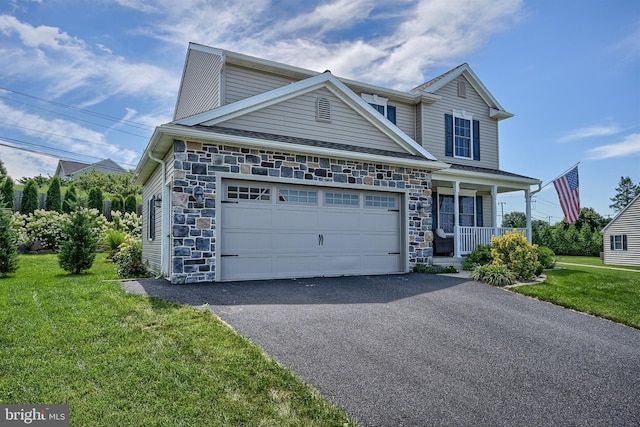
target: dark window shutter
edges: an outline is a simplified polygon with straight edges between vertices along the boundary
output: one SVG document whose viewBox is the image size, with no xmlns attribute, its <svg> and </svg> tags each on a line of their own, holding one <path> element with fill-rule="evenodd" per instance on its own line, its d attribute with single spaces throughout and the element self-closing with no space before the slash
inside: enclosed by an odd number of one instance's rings
<svg viewBox="0 0 640 427">
<path fill-rule="evenodd" d="M 453 116 L 450 114 L 445 114 L 445 156 L 453 157 Z"/>
<path fill-rule="evenodd" d="M 623 250 L 627 251 L 627 235 L 623 235 L 622 238 L 623 242 L 622 243 L 623 246 Z"/>
<path fill-rule="evenodd" d="M 479 227 L 483 227 L 483 200 L 482 196 L 476 196 L 476 226 Z"/>
<path fill-rule="evenodd" d="M 473 159 L 476 160 L 480 160 L 480 124 L 478 120 L 473 120 Z"/>
<path fill-rule="evenodd" d="M 150 240 L 154 240 L 155 238 L 155 197 L 152 197 L 148 202 L 148 223 L 149 221 L 148 230 L 148 239 Z"/>
<path fill-rule="evenodd" d="M 394 124 L 396 124 L 396 107 L 394 106 L 387 106 L 387 116 L 388 120 L 392 122 Z"/>
<path fill-rule="evenodd" d="M 437 227 L 438 207 L 438 197 L 436 192 L 432 192 L 432 230 L 436 231 L 435 230 Z"/>
<path fill-rule="evenodd" d="M 612 234 L 610 237 L 610 250 L 613 251 L 615 247 L 614 241 L 614 237 Z"/>
</svg>

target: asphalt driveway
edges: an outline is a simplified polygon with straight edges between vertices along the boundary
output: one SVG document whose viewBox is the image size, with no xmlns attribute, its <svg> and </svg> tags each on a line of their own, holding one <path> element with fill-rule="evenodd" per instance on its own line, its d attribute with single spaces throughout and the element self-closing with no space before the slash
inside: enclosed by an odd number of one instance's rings
<svg viewBox="0 0 640 427">
<path fill-rule="evenodd" d="M 640 426 L 640 331 L 482 284 L 445 276 L 410 274 L 391 276 L 353 277 L 245 282 L 174 286 L 163 280 L 147 280 L 125 283 L 125 289 L 195 306 L 207 304 L 209 309 L 306 381 L 366 426 L 486 425 L 491 426 Z"/>
</svg>

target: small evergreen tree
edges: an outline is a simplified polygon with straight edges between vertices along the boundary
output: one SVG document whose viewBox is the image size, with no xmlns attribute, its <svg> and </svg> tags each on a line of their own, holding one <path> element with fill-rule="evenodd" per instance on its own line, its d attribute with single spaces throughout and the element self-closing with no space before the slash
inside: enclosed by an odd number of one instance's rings
<svg viewBox="0 0 640 427">
<path fill-rule="evenodd" d="M 65 270 L 73 274 L 79 274 L 86 270 L 90 269 L 95 259 L 99 238 L 93 234 L 94 219 L 86 210 L 78 209 L 70 214 L 70 221 L 63 226 L 63 235 L 68 239 L 61 244 L 58 256 L 60 266 Z"/>
<path fill-rule="evenodd" d="M 630 177 L 626 177 L 621 177 L 618 186 L 615 191 L 616 191 L 616 195 L 609 199 L 614 203 L 608 207 L 613 208 L 615 212 L 619 212 L 627 206 L 640 192 L 640 184 L 635 186 Z"/>
<path fill-rule="evenodd" d="M 3 177 L 8 176 L 8 173 L 4 164 L 2 160 L 0 158 L 0 179 L 5 178 Z"/>
<path fill-rule="evenodd" d="M 36 182 L 33 180 L 28 180 L 23 188 L 23 192 L 21 200 L 21 207 L 20 212 L 23 214 L 29 214 L 34 212 L 38 207 L 38 195 Z"/>
<path fill-rule="evenodd" d="M 64 200 L 62 206 L 62 211 L 65 213 L 71 213 L 75 209 L 77 202 L 77 194 L 75 188 L 72 183 L 72 185 L 70 185 L 65 194 Z"/>
<path fill-rule="evenodd" d="M 117 194 L 112 197 L 111 202 L 110 210 L 113 211 L 117 211 L 124 212 L 124 199 L 118 194 Z"/>
<path fill-rule="evenodd" d="M 61 179 L 57 176 L 55 176 L 51 179 L 50 184 L 46 197 L 45 206 L 46 210 L 61 213 L 62 211 L 61 186 Z"/>
<path fill-rule="evenodd" d="M 9 208 L 13 210 L 15 205 L 14 200 L 15 196 L 14 183 L 11 177 L 7 176 L 2 182 L 2 185 L 0 189 L 0 204 L 2 204 L 4 208 Z"/>
<path fill-rule="evenodd" d="M 97 187 L 93 187 L 89 192 L 88 201 L 88 209 L 97 209 L 101 214 L 103 211 L 103 195 L 101 189 Z"/>
<path fill-rule="evenodd" d="M 125 200 L 124 204 L 124 208 L 125 212 L 133 213 L 137 213 L 137 200 L 135 196 L 133 195 L 129 195 Z"/>
<path fill-rule="evenodd" d="M 16 271 L 18 266 L 17 263 L 17 237 L 12 227 L 10 216 L 3 213 L 0 209 L 0 275 L 4 278 L 8 274 Z"/>
</svg>

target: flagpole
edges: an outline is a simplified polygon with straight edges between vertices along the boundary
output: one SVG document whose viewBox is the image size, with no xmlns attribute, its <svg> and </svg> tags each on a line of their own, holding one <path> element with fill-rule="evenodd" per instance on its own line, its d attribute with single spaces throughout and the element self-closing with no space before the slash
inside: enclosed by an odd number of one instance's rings
<svg viewBox="0 0 640 427">
<path fill-rule="evenodd" d="M 546 184 L 535 191 L 536 193 L 540 191 L 544 188 L 550 184 L 554 181 L 563 176 L 568 172 L 570 171 L 580 164 L 580 161 L 579 161 L 571 167 L 566 170 L 566 171 L 562 173 L 552 180 L 551 180 Z"/>
</svg>

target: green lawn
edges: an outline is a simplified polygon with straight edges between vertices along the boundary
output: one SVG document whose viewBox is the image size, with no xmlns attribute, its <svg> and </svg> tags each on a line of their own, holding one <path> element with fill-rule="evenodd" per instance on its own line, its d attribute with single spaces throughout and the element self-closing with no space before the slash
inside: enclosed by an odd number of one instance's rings
<svg viewBox="0 0 640 427">
<path fill-rule="evenodd" d="M 114 268 L 100 254 L 88 275 L 67 275 L 58 265 L 54 255 L 19 256 L 19 271 L 0 282 L 0 403 L 27 403 L 70 404 L 72 426 L 335 426 L 354 425 L 344 412 L 327 402 L 310 387 L 262 352 L 260 348 L 241 337 L 208 312 L 126 293 L 119 282 L 104 282 L 114 278 Z"/>
<path fill-rule="evenodd" d="M 611 267 L 628 269 L 633 270 L 640 270 L 640 266 L 633 266 L 611 265 L 605 265 L 599 257 L 573 256 L 556 256 L 557 263 L 572 263 L 586 265 L 606 267 Z"/>
<path fill-rule="evenodd" d="M 543 284 L 517 287 L 511 289 L 516 292 L 584 312 L 625 324 L 640 329 L 640 272 L 632 270 L 625 271 L 597 268 L 592 268 L 596 260 L 602 264 L 598 258 L 576 257 L 559 257 L 566 262 L 586 264 L 582 266 L 577 266 L 558 264 L 562 269 L 545 272 L 547 279 Z M 583 258 L 577 260 L 573 258 Z"/>
</svg>

